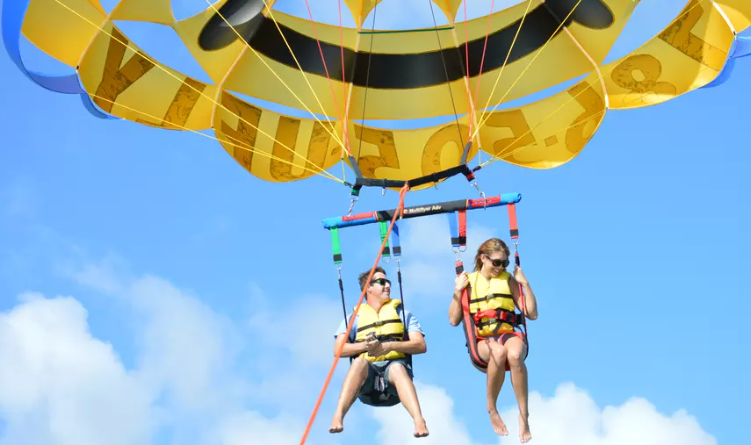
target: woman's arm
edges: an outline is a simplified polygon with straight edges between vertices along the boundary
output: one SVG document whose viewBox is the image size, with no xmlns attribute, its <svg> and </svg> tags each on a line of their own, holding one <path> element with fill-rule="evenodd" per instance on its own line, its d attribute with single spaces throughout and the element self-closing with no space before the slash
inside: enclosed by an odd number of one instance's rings
<svg viewBox="0 0 751 445">
<path fill-rule="evenodd" d="M 455 282 L 455 287 L 451 303 L 449 309 L 449 321 L 452 326 L 458 326 L 461 322 L 463 317 L 463 313 L 461 304 L 461 300 L 463 289 L 466 288 L 469 283 L 468 275 L 466 271 L 456 277 Z"/>
<path fill-rule="evenodd" d="M 528 319 L 533 320 L 537 319 L 538 315 L 535 295 L 530 286 L 520 267 L 517 267 L 514 272 L 514 276 L 509 278 L 509 283 L 516 306 L 520 309 L 524 307 L 526 313 L 524 314 Z M 520 283 L 523 291 L 522 295 L 519 295 L 519 285 Z M 522 298 L 524 298 L 524 306 L 522 306 Z"/>
</svg>

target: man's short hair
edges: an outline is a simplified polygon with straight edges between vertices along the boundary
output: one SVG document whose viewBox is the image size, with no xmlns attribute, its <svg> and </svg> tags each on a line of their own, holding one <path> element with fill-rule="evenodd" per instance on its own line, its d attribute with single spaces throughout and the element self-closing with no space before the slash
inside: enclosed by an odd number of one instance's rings
<svg viewBox="0 0 751 445">
<path fill-rule="evenodd" d="M 370 270 L 367 270 L 359 275 L 359 280 L 360 288 L 361 290 L 365 289 L 366 285 L 370 283 L 367 283 L 367 279 L 370 274 Z M 378 266 L 374 269 L 373 275 L 378 272 L 382 273 L 386 276 L 386 272 L 382 267 Z"/>
</svg>

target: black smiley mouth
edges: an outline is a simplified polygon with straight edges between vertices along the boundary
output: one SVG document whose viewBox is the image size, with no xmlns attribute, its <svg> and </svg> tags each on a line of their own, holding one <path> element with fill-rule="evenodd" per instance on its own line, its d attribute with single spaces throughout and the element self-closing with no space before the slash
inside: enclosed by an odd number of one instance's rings
<svg viewBox="0 0 751 445">
<path fill-rule="evenodd" d="M 590 29 L 608 29 L 616 19 L 603 0 L 548 0 L 528 12 L 512 50 L 511 44 L 521 23 L 521 19 L 488 35 L 488 44 L 486 53 L 484 36 L 467 43 L 469 55 L 470 77 L 480 74 L 480 65 L 485 73 L 528 56 L 542 47 L 553 37 L 575 22 Z M 279 24 L 261 14 L 265 6 L 263 0 L 228 0 L 203 27 L 198 39 L 200 47 L 207 51 L 215 51 L 227 47 L 238 39 L 238 34 L 256 51 L 275 61 L 297 69 L 312 74 L 327 76 L 316 39 Z M 464 77 L 465 47 L 446 47 L 441 50 L 415 54 L 389 54 L 362 52 L 344 48 L 344 73 L 342 73 L 341 51 L 340 44 L 320 42 L 331 78 L 345 79 L 357 86 L 372 88 L 411 89 L 443 84 L 447 81 L 454 81 Z M 561 26 L 561 19 L 569 17 Z M 402 73 L 396 77 L 393 72 Z M 280 34 L 280 28 L 285 39 Z"/>
</svg>

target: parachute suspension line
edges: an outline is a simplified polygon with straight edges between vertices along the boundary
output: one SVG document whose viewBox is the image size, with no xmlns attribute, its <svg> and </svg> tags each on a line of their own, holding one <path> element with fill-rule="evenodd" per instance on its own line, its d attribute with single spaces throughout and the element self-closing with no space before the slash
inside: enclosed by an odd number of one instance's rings
<svg viewBox="0 0 751 445">
<path fill-rule="evenodd" d="M 301 156 L 288 146 L 228 109 L 223 105 L 217 102 L 214 98 L 207 95 L 202 91 L 187 83 L 163 66 L 158 64 L 150 58 L 144 58 L 155 67 L 161 70 L 178 81 L 182 85 L 186 86 L 207 99 L 218 107 L 223 109 L 263 135 L 268 137 L 281 147 L 289 151 L 294 155 Z M 54 0 L 55 2 L 108 36 L 113 40 L 121 44 L 127 51 L 136 52 L 125 43 L 101 26 L 94 23 L 90 20 L 64 3 L 60 0 Z M 311 164 L 318 169 L 318 173 L 312 170 L 305 168 L 307 170 L 336 181 L 343 182 L 339 179 L 315 165 Z M 130 108 L 129 109 L 133 111 L 148 116 L 146 113 Z M 87 91 L 88 96 L 98 97 L 94 94 Z M 150 116 L 158 122 L 164 118 L 157 118 Z M 114 102 L 105 98 L 100 98 L 103 99 L 114 104 Z M 179 129 L 179 125 L 170 123 L 175 127 Z M 124 105 L 118 104 L 117 105 L 127 109 Z M 276 158 L 280 161 L 284 161 L 283 160 Z"/>
<path fill-rule="evenodd" d="M 348 115 L 349 108 L 348 107 L 349 97 L 347 93 L 346 74 L 346 70 L 344 52 L 343 37 L 342 8 L 341 6 L 342 0 L 338 0 L 338 7 L 339 28 L 340 44 L 340 54 L 342 78 L 343 98 L 345 97 L 342 110 L 342 131 L 346 146 L 346 151 L 348 155 L 351 155 L 351 144 L 349 138 Z M 342 163 L 343 175 L 345 182 L 346 180 L 346 174 L 343 161 Z M 359 42 L 359 35 L 358 37 L 358 44 Z"/>
<path fill-rule="evenodd" d="M 335 353 L 335 357 L 328 373 L 322 389 L 317 400 L 310 418 L 307 424 L 299 445 L 304 445 L 316 416 L 337 364 L 342 352 L 343 347 L 346 342 L 342 342 L 336 349 Z M 403 215 L 405 197 L 410 187 L 406 182 L 400 191 L 399 198 L 399 203 L 392 219 L 386 235 L 387 239 L 397 219 Z M 352 324 L 358 313 L 366 292 L 366 287 L 362 291 L 345 333 L 345 338 L 349 337 L 352 328 Z M 367 282 L 371 281 L 382 254 L 384 244 L 383 242 L 368 275 Z"/>
<path fill-rule="evenodd" d="M 336 109 L 339 110 L 339 104 L 334 89 L 328 69 L 325 57 L 322 50 L 322 46 L 318 36 L 310 5 L 308 0 L 304 0 L 309 14 L 310 21 L 317 44 L 328 82 Z M 342 107 L 342 113 L 340 118 L 343 124 L 344 148 L 349 155 L 350 152 L 349 143 L 346 131 L 346 122 L 344 122 L 344 107 Z M 343 54 L 343 35 L 340 33 L 340 38 L 343 72 L 342 70 L 343 82 L 345 77 Z M 339 13 L 340 32 L 341 32 L 341 6 L 340 4 Z M 301 73 L 307 78 L 307 76 L 298 63 Z M 291 47 L 287 44 L 291 54 L 294 56 Z M 263 0 L 265 5 L 267 0 Z M 280 28 L 279 30 L 280 34 L 282 34 Z"/>
<path fill-rule="evenodd" d="M 478 77 L 474 94 L 472 97 L 472 104 L 474 105 L 472 109 L 472 118 L 470 122 L 469 139 L 472 140 L 473 127 L 475 122 L 477 109 L 476 105 L 480 87 L 486 53 L 489 37 L 492 15 L 494 8 L 494 4 L 495 0 L 491 0 L 491 8 L 488 16 L 488 20 L 482 54 Z M 464 2 L 465 16 L 465 22 L 467 21 L 466 10 L 466 1 Z M 480 167 L 482 164 L 481 151 L 478 152 L 480 156 L 479 163 Z"/>
<path fill-rule="evenodd" d="M 433 4 L 433 0 L 427 0 L 429 4 L 434 24 L 435 32 L 443 65 L 444 71 L 446 76 L 447 84 L 454 112 L 456 124 L 460 139 L 461 144 L 465 145 L 464 138 L 461 132 L 461 128 L 451 86 L 447 69 L 445 58 L 438 31 L 438 27 L 434 11 Z M 465 71 L 465 77 L 467 74 Z"/>
<path fill-rule="evenodd" d="M 357 158 L 353 157 L 350 151 L 349 156 L 350 164 L 356 175 L 356 182 L 364 179 L 358 163 L 360 157 L 363 139 L 363 132 L 365 121 L 365 115 L 368 93 L 369 78 L 373 51 L 372 52 L 375 36 L 375 31 L 374 33 L 378 3 L 376 3 L 373 10 L 373 17 L 370 36 L 370 44 L 366 74 L 365 90 L 364 94 L 363 103 L 362 122 L 359 126 L 360 130 L 360 134 L 356 136 L 359 138 Z M 351 185 L 351 200 L 348 212 L 348 215 L 350 215 L 359 196 L 360 187 Z"/>
<path fill-rule="evenodd" d="M 508 147 L 512 147 L 515 143 L 534 131 L 537 128 L 566 106 L 578 98 L 582 94 L 588 90 L 583 88 L 581 91 L 562 104 L 529 130 L 514 139 L 514 141 Z M 521 145 L 510 152 L 499 155 L 492 155 L 492 158 L 482 164 L 481 167 L 484 167 L 490 164 L 508 157 L 527 147 Z M 696 7 L 706 0 L 698 0 L 695 4 L 673 19 L 669 25 L 671 25 L 677 21 L 682 19 L 683 16 L 688 14 Z M 553 134 L 557 135 L 579 126 L 585 125 L 589 120 L 587 120 L 571 125 Z M 596 82 L 600 82 L 605 76 L 609 74 L 618 66 L 614 65 L 608 70 L 601 70 Z M 652 93 L 647 91 L 635 97 L 632 101 L 637 101 Z M 591 114 L 590 119 L 606 113 L 606 110 Z M 635 50 L 623 57 L 631 55 L 638 50 Z M 702 67 L 699 74 L 708 68 Z"/>
<path fill-rule="evenodd" d="M 369 76 L 370 75 L 374 41 L 375 37 L 374 31 L 377 12 L 378 4 L 377 2 L 373 9 L 373 18 L 371 28 L 368 62 L 366 73 L 365 91 L 364 94 L 363 103 L 362 122 L 360 126 L 360 134 L 358 135 L 359 143 L 358 145 L 357 160 L 359 160 L 362 146 L 363 138 L 362 134 L 365 122 L 365 117 L 366 105 L 368 96 Z M 362 177 L 362 173 L 359 173 L 358 177 Z M 352 160 L 354 165 L 354 160 Z"/>
<path fill-rule="evenodd" d="M 465 0 L 463 3 L 465 38 L 465 62 L 466 66 L 465 71 L 465 76 L 467 87 L 467 104 L 469 128 L 467 136 L 468 143 L 471 143 L 471 131 L 473 126 L 475 110 L 469 85 L 470 62 L 469 61 L 469 47 L 468 43 L 469 39 L 468 32 L 468 26 L 467 3 Z"/>
<path fill-rule="evenodd" d="M 344 147 L 343 143 L 336 133 L 330 130 L 303 101 L 287 84 L 269 64 L 250 45 L 227 19 L 219 11 L 209 0 L 205 0 L 215 12 L 229 27 L 236 35 L 239 39 L 245 43 L 247 49 L 250 49 L 254 54 L 270 71 L 292 95 L 312 116 L 337 142 L 340 146 Z M 323 106 L 310 83 L 301 68 L 289 44 L 281 31 L 277 22 L 274 18 L 271 10 L 265 0 L 263 0 L 266 7 L 272 20 L 276 25 L 282 38 L 287 46 L 293 58 L 303 73 L 304 78 L 322 111 L 328 123 L 333 126 L 328 116 L 323 111 Z"/>
<path fill-rule="evenodd" d="M 527 7 L 518 27 L 506 57 L 497 77 L 493 87 L 484 107 L 482 107 L 482 112 L 480 120 L 481 124 L 476 128 L 475 132 L 479 132 L 480 129 L 484 121 L 486 110 L 489 106 L 499 82 L 507 65 L 508 61 L 516 43 L 532 4 L 532 0 L 527 0 Z M 502 99 L 499 103 L 502 103 Z"/>
<path fill-rule="evenodd" d="M 583 0 L 578 0 L 576 4 L 567 15 L 564 20 L 560 21 L 558 26 L 554 32 L 549 36 L 544 45 L 540 48 L 532 59 L 512 84 L 506 91 L 502 97 L 494 107 L 487 113 L 483 111 L 483 118 L 475 131 L 475 135 L 489 118 L 492 113 L 495 112 L 499 105 L 502 104 L 505 98 L 524 75 L 547 46 L 552 40 L 554 36 L 558 34 L 563 25 L 569 21 L 570 17 L 579 6 Z M 495 90 L 495 86 L 492 92 L 488 99 L 488 105 Z M 523 23 L 519 25 L 519 30 L 520 30 Z M 525 11 L 525 18 L 527 14 Z M 509 54 L 510 56 L 511 51 L 510 49 Z"/>
</svg>

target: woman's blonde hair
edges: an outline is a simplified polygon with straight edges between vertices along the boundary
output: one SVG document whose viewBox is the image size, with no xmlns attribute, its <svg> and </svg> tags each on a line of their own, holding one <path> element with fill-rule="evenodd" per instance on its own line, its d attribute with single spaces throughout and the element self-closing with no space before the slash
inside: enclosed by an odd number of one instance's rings
<svg viewBox="0 0 751 445">
<path fill-rule="evenodd" d="M 501 239 L 497 238 L 492 238 L 485 241 L 478 249 L 475 258 L 475 271 L 479 271 L 482 267 L 481 255 L 485 254 L 486 256 L 490 256 L 493 252 L 502 251 L 506 253 L 507 259 L 510 255 L 510 251 L 507 245 Z"/>
</svg>

